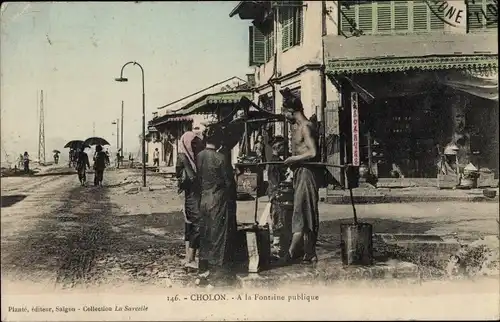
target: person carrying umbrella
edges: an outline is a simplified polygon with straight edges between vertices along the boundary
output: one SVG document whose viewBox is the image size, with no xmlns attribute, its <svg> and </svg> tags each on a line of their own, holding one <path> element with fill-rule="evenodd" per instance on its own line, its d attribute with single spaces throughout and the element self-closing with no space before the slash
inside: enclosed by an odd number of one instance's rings
<svg viewBox="0 0 500 322">
<path fill-rule="evenodd" d="M 82 186 L 85 186 L 86 182 L 86 168 L 90 169 L 90 165 L 88 156 L 86 152 L 84 151 L 85 147 L 82 147 L 77 149 L 77 161 L 76 159 L 78 176 L 80 182 Z"/>
<path fill-rule="evenodd" d="M 94 185 L 97 186 L 102 186 L 103 176 L 104 171 L 108 163 L 108 158 L 101 145 L 97 145 L 96 148 L 96 152 L 94 156 L 94 164 L 93 166 L 95 171 L 94 180 Z"/>
</svg>

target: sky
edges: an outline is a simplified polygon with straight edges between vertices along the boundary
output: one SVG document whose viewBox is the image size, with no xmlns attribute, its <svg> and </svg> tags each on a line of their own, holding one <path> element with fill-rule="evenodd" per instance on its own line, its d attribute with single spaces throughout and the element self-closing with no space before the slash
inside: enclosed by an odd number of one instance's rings
<svg viewBox="0 0 500 322">
<path fill-rule="evenodd" d="M 124 150 L 135 153 L 139 148 L 142 117 L 141 72 L 137 66 L 128 65 L 123 74 L 129 79 L 128 83 L 114 82 L 125 62 L 138 61 L 145 69 L 146 123 L 159 107 L 233 76 L 244 78 L 248 71 L 248 23 L 236 17 L 229 18 L 229 14 L 239 1 L 217 1 L 195 2 L 178 2 L 77 2 L 73 3 L 25 2 L 1 3 L 1 128 L 2 160 L 11 159 L 27 150 L 35 160 L 38 152 L 38 112 L 40 90 L 44 90 L 46 156 L 49 161 L 55 148 L 67 154 L 63 146 L 68 140 L 92 137 L 95 122 L 95 135 L 106 138 L 111 144 L 110 151 L 114 151 L 116 126 L 110 123 L 120 117 L 121 101 L 124 100 Z"/>
</svg>

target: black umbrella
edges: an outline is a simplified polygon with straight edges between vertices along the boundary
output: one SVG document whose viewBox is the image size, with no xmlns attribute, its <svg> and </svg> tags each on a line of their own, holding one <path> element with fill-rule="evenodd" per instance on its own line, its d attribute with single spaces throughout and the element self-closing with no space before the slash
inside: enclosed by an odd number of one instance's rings
<svg viewBox="0 0 500 322">
<path fill-rule="evenodd" d="M 69 148 L 74 150 L 83 147 L 90 147 L 89 145 L 84 143 L 84 141 L 80 140 L 73 140 L 68 142 L 67 142 L 64 148 Z"/>
<path fill-rule="evenodd" d="M 97 137 L 90 137 L 84 141 L 84 144 L 91 146 L 94 145 L 102 145 L 100 146 L 109 145 L 111 144 L 103 138 Z"/>
<path fill-rule="evenodd" d="M 58 150 L 54 150 L 51 152 L 59 154 L 60 153 L 62 153 Z"/>
</svg>

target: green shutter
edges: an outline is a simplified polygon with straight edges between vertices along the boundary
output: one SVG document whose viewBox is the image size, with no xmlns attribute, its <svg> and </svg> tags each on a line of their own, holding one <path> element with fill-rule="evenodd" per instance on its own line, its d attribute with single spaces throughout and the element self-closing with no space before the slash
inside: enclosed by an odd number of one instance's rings
<svg viewBox="0 0 500 322">
<path fill-rule="evenodd" d="M 249 29 L 250 54 L 250 66 L 260 65 L 265 63 L 265 38 L 261 31 L 254 26 L 250 26 Z"/>
<path fill-rule="evenodd" d="M 381 2 L 377 3 L 377 31 L 382 32 L 390 32 L 392 29 L 391 23 L 392 19 L 391 14 L 391 4 L 390 2 L 388 3 Z"/>
<path fill-rule="evenodd" d="M 353 5 L 349 5 L 348 2 L 346 6 L 346 4 L 341 4 L 340 6 L 341 14 L 340 12 L 341 18 L 341 31 L 347 33 L 351 32 L 352 28 L 351 24 L 347 19 L 351 19 L 354 24 L 355 22 L 355 6 Z"/>
<path fill-rule="evenodd" d="M 359 4 L 358 7 L 358 28 L 364 32 L 366 34 L 371 33 L 373 30 L 373 5 L 372 3 L 369 3 L 365 4 Z"/>
<path fill-rule="evenodd" d="M 498 27 L 498 5 L 497 1 L 492 0 L 488 0 L 485 5 L 486 21 L 486 27 L 488 28 L 492 28 L 497 29 Z"/>
<path fill-rule="evenodd" d="M 430 16 L 430 30 L 444 30 L 444 20 L 443 22 L 444 16 L 444 12 L 438 9 L 438 5 L 437 5 L 431 1 L 429 1 L 427 6 L 432 6 L 432 10 L 428 8 Z"/>
<path fill-rule="evenodd" d="M 483 1 L 479 0 L 474 0 L 476 1 L 468 1 L 468 26 L 469 30 L 480 29 L 482 29 L 484 24 L 484 17 L 482 13 L 483 5 Z"/>
<path fill-rule="evenodd" d="M 298 45 L 303 42 L 303 27 L 304 29 L 303 17 L 304 13 L 302 7 L 297 7 L 293 9 L 295 14 L 293 23 L 294 25 L 294 45 Z"/>
<path fill-rule="evenodd" d="M 271 30 L 267 33 L 266 38 L 266 57 L 265 61 L 267 62 L 273 57 L 274 53 L 274 30 Z"/>
<path fill-rule="evenodd" d="M 408 31 L 409 29 L 409 11 L 408 2 L 404 1 L 400 1 L 402 2 L 395 2 L 394 11 L 394 29 L 397 31 Z"/>
<path fill-rule="evenodd" d="M 419 1 L 414 1 L 413 8 L 413 30 L 416 31 L 427 31 L 428 29 L 428 17 L 429 9 L 426 3 L 421 0 Z"/>
<path fill-rule="evenodd" d="M 280 12 L 283 14 L 281 14 L 282 20 L 281 18 L 282 32 L 282 50 L 285 50 L 292 46 L 293 36 L 293 17 L 291 8 L 282 7 Z"/>
</svg>

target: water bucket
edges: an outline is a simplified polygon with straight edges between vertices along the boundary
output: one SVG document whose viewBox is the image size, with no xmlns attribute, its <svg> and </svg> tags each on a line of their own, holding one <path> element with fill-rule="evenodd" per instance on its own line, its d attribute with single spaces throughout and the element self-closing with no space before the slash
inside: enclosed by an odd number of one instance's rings
<svg viewBox="0 0 500 322">
<path fill-rule="evenodd" d="M 344 265 L 373 265 L 373 246 L 372 233 L 373 229 L 371 224 L 363 223 L 359 223 L 357 224 L 341 224 L 340 228 L 341 230 L 341 251 L 342 261 Z"/>
</svg>

